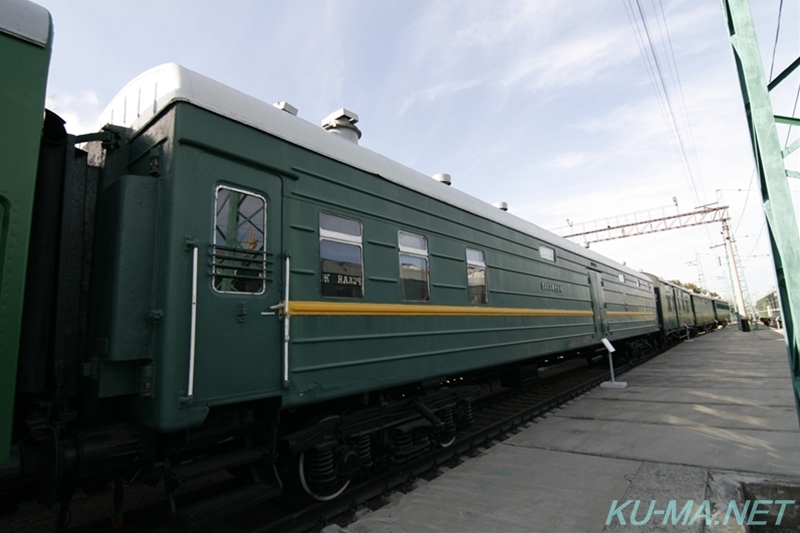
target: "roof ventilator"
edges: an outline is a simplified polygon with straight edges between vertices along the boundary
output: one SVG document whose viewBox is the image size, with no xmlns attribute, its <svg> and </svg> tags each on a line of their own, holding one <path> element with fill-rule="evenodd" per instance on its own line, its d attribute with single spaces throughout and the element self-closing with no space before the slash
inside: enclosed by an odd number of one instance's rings
<svg viewBox="0 0 800 533">
<path fill-rule="evenodd" d="M 432 176 L 434 177 L 432 178 L 448 186 L 452 185 L 451 184 L 451 175 L 446 173 L 438 173 Z"/>
<path fill-rule="evenodd" d="M 491 204 L 495 207 L 503 211 L 508 211 L 508 204 L 505 202 L 501 201 Z"/>
<path fill-rule="evenodd" d="M 287 102 L 283 101 L 280 101 L 273 104 L 273 106 L 294 116 L 297 116 L 298 112 L 298 109 Z"/>
<path fill-rule="evenodd" d="M 327 116 L 321 123 L 322 128 L 333 134 L 339 135 L 351 142 L 357 144 L 362 134 L 360 130 L 355 125 L 359 120 L 357 114 L 344 108 L 342 108 Z"/>
</svg>

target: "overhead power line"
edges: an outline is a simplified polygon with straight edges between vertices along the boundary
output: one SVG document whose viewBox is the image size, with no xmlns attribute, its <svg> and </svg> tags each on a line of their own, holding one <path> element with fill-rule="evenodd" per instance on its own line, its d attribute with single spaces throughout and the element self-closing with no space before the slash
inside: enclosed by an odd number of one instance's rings
<svg viewBox="0 0 800 533">
<path fill-rule="evenodd" d="M 701 204 L 702 180 L 700 168 L 680 78 L 666 18 L 661 0 L 657 8 L 655 0 L 651 0 L 656 24 L 648 23 L 648 15 L 640 0 L 624 0 L 626 12 L 648 73 L 667 124 L 670 137 L 675 145 L 677 154 L 686 174 L 696 203 Z M 657 46 L 659 42 L 664 51 L 660 53 Z"/>
<path fill-rule="evenodd" d="M 772 54 L 770 71 L 769 78 L 771 80 L 773 79 L 774 67 L 776 55 L 777 46 L 779 37 L 781 22 L 782 9 L 783 5 L 783 0 L 780 0 L 776 30 Z"/>
</svg>

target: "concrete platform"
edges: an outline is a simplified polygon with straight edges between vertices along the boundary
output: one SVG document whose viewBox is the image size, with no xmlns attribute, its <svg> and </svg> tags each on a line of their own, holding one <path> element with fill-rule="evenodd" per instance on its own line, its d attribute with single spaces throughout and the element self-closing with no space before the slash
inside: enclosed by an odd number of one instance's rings
<svg viewBox="0 0 800 533">
<path fill-rule="evenodd" d="M 473 459 L 345 528 L 350 533 L 484 532 L 563 532 L 674 531 L 743 532 L 748 519 L 754 526 L 765 514 L 746 515 L 741 526 L 729 509 L 733 500 L 739 513 L 744 504 L 740 483 L 772 482 L 800 486 L 800 438 L 784 341 L 780 333 L 766 329 L 745 333 L 729 327 L 685 343 L 624 375 L 628 389 L 596 389 Z M 679 514 L 687 504 L 685 519 Z"/>
</svg>

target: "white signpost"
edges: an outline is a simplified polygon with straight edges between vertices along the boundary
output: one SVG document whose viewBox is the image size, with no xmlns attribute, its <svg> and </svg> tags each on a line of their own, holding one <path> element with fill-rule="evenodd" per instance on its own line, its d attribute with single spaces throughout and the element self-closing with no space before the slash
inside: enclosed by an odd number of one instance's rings
<svg viewBox="0 0 800 533">
<path fill-rule="evenodd" d="M 627 387 L 627 382 L 616 381 L 615 378 L 612 355 L 615 349 L 608 339 L 603 337 L 602 342 L 608 352 L 608 356 L 610 372 L 611 376 L 611 381 L 607 381 L 600 384 L 601 388 L 610 388 L 621 389 Z"/>
</svg>

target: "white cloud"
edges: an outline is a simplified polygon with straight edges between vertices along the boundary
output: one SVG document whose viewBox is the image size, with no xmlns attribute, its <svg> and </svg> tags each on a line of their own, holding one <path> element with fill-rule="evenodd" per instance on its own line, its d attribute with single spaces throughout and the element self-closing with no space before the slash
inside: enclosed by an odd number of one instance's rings
<svg viewBox="0 0 800 533">
<path fill-rule="evenodd" d="M 457 81 L 449 83 L 443 83 L 433 86 L 420 89 L 407 96 L 398 110 L 398 114 L 404 113 L 418 102 L 431 102 L 446 97 L 455 93 L 467 90 L 479 84 L 481 80 L 466 80 L 464 81 Z"/>
<path fill-rule="evenodd" d="M 510 65 L 504 75 L 497 83 L 503 87 L 519 84 L 535 88 L 547 87 L 556 88 L 574 84 L 583 84 L 596 81 L 596 76 L 605 74 L 612 65 L 628 63 L 636 51 L 622 46 L 627 40 L 628 35 L 617 29 L 578 37 L 572 40 L 549 46 L 529 57 L 521 57 L 514 63 Z"/>
</svg>

